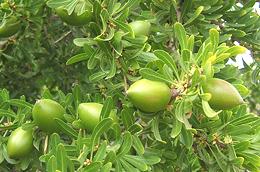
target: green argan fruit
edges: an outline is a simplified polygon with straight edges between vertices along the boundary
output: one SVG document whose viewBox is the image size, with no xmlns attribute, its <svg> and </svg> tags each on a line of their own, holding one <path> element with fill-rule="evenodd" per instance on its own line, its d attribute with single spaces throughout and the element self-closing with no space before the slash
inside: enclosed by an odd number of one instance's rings
<svg viewBox="0 0 260 172">
<path fill-rule="evenodd" d="M 234 86 L 226 81 L 221 79 L 215 78 L 210 78 L 212 79 L 208 79 L 203 85 L 203 90 L 205 93 L 209 93 L 211 94 L 211 98 L 209 101 L 209 103 L 211 107 L 216 109 L 223 110 L 234 108 L 236 106 L 244 103 L 244 102 L 241 96 Z"/>
<path fill-rule="evenodd" d="M 153 81 L 145 79 L 142 79 L 137 81 L 133 84 L 130 87 L 127 91 L 127 95 L 132 103 L 139 109 L 142 111 L 147 112 L 156 112 L 165 109 L 171 98 L 171 91 L 170 89 L 165 83 L 161 82 Z"/>
<path fill-rule="evenodd" d="M 18 128 L 12 132 L 8 139 L 7 146 L 7 153 L 9 157 L 14 159 L 21 158 L 26 156 L 32 151 L 33 147 L 33 139 L 32 130 L 24 130 L 20 127 Z"/>
<path fill-rule="evenodd" d="M 56 9 L 57 16 L 58 15 L 61 19 L 61 20 L 70 25 L 77 26 L 81 26 L 87 24 L 91 21 L 92 17 L 92 13 L 91 11 L 87 11 L 80 15 L 76 15 L 78 14 L 74 11 L 73 13 L 69 15 L 67 11 L 67 10 L 62 7 L 60 7 Z"/>
<path fill-rule="evenodd" d="M 103 107 L 103 105 L 98 103 L 81 103 L 78 108 L 78 111 L 79 117 L 82 122 L 87 130 L 93 131 L 93 130 L 95 127 L 99 122 L 100 115 Z M 115 121 L 113 122 L 117 122 L 117 119 L 115 111 L 112 110 L 110 114 L 110 117 Z"/>
<path fill-rule="evenodd" d="M 15 34 L 19 31 L 21 23 L 20 25 L 20 23 L 17 18 L 18 17 L 13 16 L 9 16 L 11 17 L 8 17 L 4 19 L 3 20 L 0 26 L 0 38 L 4 38 L 9 37 Z"/>
<path fill-rule="evenodd" d="M 149 35 L 151 25 L 150 22 L 146 21 L 134 21 L 128 24 L 131 26 L 131 27 L 136 37 L 137 36 L 148 36 L 148 33 Z"/>
<path fill-rule="evenodd" d="M 52 133 L 53 132 L 57 132 L 59 131 L 57 121 L 56 123 L 55 118 L 64 119 L 65 109 L 57 102 L 53 100 L 47 99 L 42 99 L 38 101 L 37 101 L 34 106 L 32 112 L 33 118 L 35 122 L 39 127 L 41 130 Z"/>
</svg>

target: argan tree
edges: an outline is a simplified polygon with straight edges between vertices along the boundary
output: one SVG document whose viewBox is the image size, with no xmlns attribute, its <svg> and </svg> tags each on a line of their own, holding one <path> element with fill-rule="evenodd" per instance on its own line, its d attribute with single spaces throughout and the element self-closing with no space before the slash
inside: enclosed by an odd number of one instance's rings
<svg viewBox="0 0 260 172">
<path fill-rule="evenodd" d="M 6 0 L 1 3 L 0 48 L 0 87 L 0 171 L 7 172 L 13 171 L 64 172 L 107 172 L 111 171 L 122 172 L 132 172 L 145 171 L 158 172 L 199 171 L 222 172 L 260 171 L 260 119 L 258 115 L 259 97 L 259 80 L 260 18 L 254 8 L 258 3 L 254 0 L 243 1 L 227 0 L 66 0 Z M 244 68 L 240 69 L 226 62 L 231 59 L 235 60 L 236 56 L 249 50 L 254 61 L 251 65 L 244 62 Z"/>
</svg>

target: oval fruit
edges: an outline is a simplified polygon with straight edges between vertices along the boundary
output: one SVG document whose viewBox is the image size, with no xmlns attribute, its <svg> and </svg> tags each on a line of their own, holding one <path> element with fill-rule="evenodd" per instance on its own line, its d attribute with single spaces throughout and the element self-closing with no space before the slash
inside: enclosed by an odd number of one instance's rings
<svg viewBox="0 0 260 172">
<path fill-rule="evenodd" d="M 10 17 L 3 19 L 1 24 L 0 27 L 0 37 L 3 38 L 9 37 L 15 34 L 19 31 L 20 27 L 20 23 L 15 16 L 10 16 Z"/>
<path fill-rule="evenodd" d="M 171 98 L 171 91 L 169 87 L 164 83 L 163 82 L 153 81 L 145 79 L 141 79 L 132 84 L 127 91 L 127 95 L 132 103 L 139 109 L 142 111 L 147 112 L 156 112 L 165 109 Z"/>
<path fill-rule="evenodd" d="M 48 132 L 59 132 L 55 118 L 64 119 L 63 115 L 65 114 L 65 110 L 60 104 L 53 100 L 47 99 L 42 99 L 38 101 L 37 101 L 34 106 L 32 112 L 33 118 L 35 122 L 39 127 L 42 130 Z"/>
<path fill-rule="evenodd" d="M 67 10 L 62 7 L 60 7 L 56 9 L 57 16 L 58 15 L 61 19 L 61 20 L 70 25 L 77 26 L 85 25 L 86 24 L 90 22 L 92 17 L 92 15 L 91 11 L 87 11 L 80 15 L 76 15 L 78 14 L 74 11 L 73 13 L 69 15 L 67 11 Z"/>
<path fill-rule="evenodd" d="M 9 137 L 7 144 L 7 153 L 9 157 L 15 159 L 23 157 L 27 155 L 32 151 L 33 147 L 33 139 L 32 130 L 23 130 L 22 127 L 20 127 L 13 131 Z"/>
<path fill-rule="evenodd" d="M 236 106 L 244 103 L 244 102 L 241 96 L 234 86 L 226 81 L 221 79 L 215 78 L 210 78 L 212 79 L 208 79 L 203 85 L 203 90 L 205 93 L 209 93 L 211 94 L 211 98 L 209 101 L 210 106 L 213 108 L 223 110 L 230 109 Z"/>
<path fill-rule="evenodd" d="M 151 25 L 150 22 L 146 21 L 134 21 L 128 24 L 131 26 L 131 27 L 136 37 L 137 36 L 147 36 L 149 34 Z"/>
<path fill-rule="evenodd" d="M 99 122 L 100 115 L 103 107 L 103 105 L 98 103 L 81 103 L 78 108 L 78 112 L 80 120 L 82 121 L 86 129 L 92 131 Z M 116 114 L 115 114 L 113 110 L 112 110 L 110 114 L 110 116 L 116 123 L 117 119 Z"/>
</svg>

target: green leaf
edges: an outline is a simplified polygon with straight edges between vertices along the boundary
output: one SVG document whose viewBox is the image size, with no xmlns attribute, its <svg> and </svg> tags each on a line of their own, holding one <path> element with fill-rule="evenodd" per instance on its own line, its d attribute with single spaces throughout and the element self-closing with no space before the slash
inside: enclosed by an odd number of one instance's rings
<svg viewBox="0 0 260 172">
<path fill-rule="evenodd" d="M 94 69 L 96 66 L 98 62 L 98 57 L 103 55 L 102 54 L 102 52 L 101 54 L 98 48 L 89 58 L 88 62 L 87 63 L 87 68 L 90 69 Z M 101 70 L 100 72 L 102 72 Z"/>
<path fill-rule="evenodd" d="M 132 136 L 130 133 L 131 132 L 126 132 L 123 137 L 123 144 L 121 146 L 117 156 L 120 157 L 124 156 L 126 154 L 130 151 L 131 148 L 133 143 Z"/>
<path fill-rule="evenodd" d="M 116 159 L 116 155 L 114 151 L 110 151 L 107 155 L 104 161 L 104 163 L 110 163 L 108 162 L 114 163 L 114 162 L 117 158 Z"/>
<path fill-rule="evenodd" d="M 235 56 L 239 54 L 245 53 L 246 49 L 245 47 L 241 46 L 234 46 L 232 47 L 224 53 L 229 53 L 231 57 L 234 56 Z"/>
<path fill-rule="evenodd" d="M 214 150 L 214 152 L 211 148 L 210 146 L 209 148 L 214 157 L 217 162 L 218 165 L 223 172 L 227 171 L 225 169 L 227 168 L 225 162 L 224 164 L 225 161 L 221 158 L 223 157 L 219 156 L 218 152 Z"/>
<path fill-rule="evenodd" d="M 237 90 L 238 90 L 242 97 L 245 97 L 249 95 L 250 94 L 250 90 L 248 88 L 241 84 L 233 84 Z"/>
<path fill-rule="evenodd" d="M 64 147 L 63 144 L 60 143 L 59 145 L 58 143 L 56 157 L 57 161 L 57 165 L 58 169 L 62 171 L 63 172 L 67 172 L 67 155 Z"/>
<path fill-rule="evenodd" d="M 203 43 L 203 44 L 200 48 L 196 57 L 197 61 L 198 62 L 202 61 L 202 64 L 205 63 L 206 58 L 208 55 L 208 53 L 212 51 L 212 44 L 211 42 L 209 43 Z"/>
<path fill-rule="evenodd" d="M 173 57 L 170 56 L 166 51 L 162 50 L 155 50 L 154 53 L 157 57 L 161 60 L 169 67 L 173 70 L 175 76 L 179 81 L 180 77 L 179 79 L 178 69 L 177 68 L 174 60 Z"/>
<path fill-rule="evenodd" d="M 57 125 L 59 129 L 70 136 L 74 138 L 77 138 L 78 133 L 70 126 L 62 120 L 58 118 L 55 118 L 55 122 L 56 121 L 58 125 Z"/>
<path fill-rule="evenodd" d="M 93 159 L 93 161 L 100 161 L 104 159 L 106 155 L 106 153 L 107 141 L 103 141 L 103 142 L 98 149 L 98 150 L 95 155 Z"/>
<path fill-rule="evenodd" d="M 186 49 L 188 45 L 187 41 L 186 32 L 184 28 L 181 23 L 178 22 L 174 24 L 174 29 L 175 35 L 177 38 L 181 47 L 181 50 Z"/>
<path fill-rule="evenodd" d="M 111 58 L 111 62 L 110 69 L 105 79 L 109 79 L 114 77 L 116 73 L 117 69 L 116 67 L 116 63 L 114 57 L 112 60 Z"/>
<path fill-rule="evenodd" d="M 112 109 L 114 106 L 113 100 L 111 96 L 108 96 L 106 99 L 106 101 L 104 103 L 102 110 L 101 109 L 100 120 L 101 120 L 105 118 L 108 118 L 110 115 L 110 113 Z"/>
<path fill-rule="evenodd" d="M 182 129 L 182 123 L 174 117 L 173 120 L 173 125 L 172 129 L 171 134 L 170 134 L 172 138 L 174 138 L 178 136 Z"/>
<path fill-rule="evenodd" d="M 152 70 L 153 69 L 146 68 L 142 68 L 142 70 L 141 68 L 139 72 L 142 76 L 142 77 L 147 79 L 152 80 L 163 82 L 168 82 L 166 83 L 172 84 L 172 81 L 168 80 L 166 77 L 159 73 Z"/>
<path fill-rule="evenodd" d="M 92 162 L 91 164 L 84 168 L 83 172 L 95 172 L 100 171 L 98 170 L 102 167 L 102 163 L 100 162 Z"/>
<path fill-rule="evenodd" d="M 84 144 L 82 150 L 79 155 L 77 159 L 78 163 L 79 161 L 81 165 L 83 165 L 85 161 L 91 150 L 90 150 L 89 146 L 86 146 L 86 144 Z M 87 145 L 89 145 L 88 143 Z"/>
<path fill-rule="evenodd" d="M 50 139 L 49 144 L 49 148 L 51 148 L 51 149 L 56 147 L 60 142 L 61 144 L 61 140 L 60 137 L 57 133 L 53 133 L 50 137 L 49 141 Z"/>
<path fill-rule="evenodd" d="M 144 147 L 139 137 L 135 135 L 132 135 L 133 142 L 133 146 L 137 153 L 140 155 L 144 154 L 145 150 L 144 151 Z"/>
<path fill-rule="evenodd" d="M 48 0 L 46 4 L 51 8 L 55 8 L 66 5 L 71 1 L 69 0 L 49 0 L 49 2 Z"/>
<path fill-rule="evenodd" d="M 124 125 L 127 130 L 131 125 L 135 124 L 134 123 L 134 116 L 133 112 L 134 113 L 131 109 L 127 108 L 124 108 L 121 112 L 121 118 Z"/>
<path fill-rule="evenodd" d="M 192 52 L 193 52 L 194 46 L 194 35 L 191 35 L 188 40 L 187 42 L 188 46 L 187 44 L 187 49 L 191 51 Z"/>
<path fill-rule="evenodd" d="M 4 116 L 5 117 L 9 117 L 16 118 L 16 115 L 13 111 L 9 110 L 0 109 L 0 117 Z"/>
<path fill-rule="evenodd" d="M 163 141 L 160 134 L 159 125 L 159 116 L 156 116 L 152 121 L 151 125 L 153 134 L 154 134 L 155 139 L 161 142 L 162 143 L 166 144 L 166 141 Z"/>
<path fill-rule="evenodd" d="M 140 0 L 128 0 L 122 7 L 117 10 L 117 13 L 119 13 L 119 12 L 124 10 L 128 8 L 130 8 L 134 5 L 138 3 Z"/>
<path fill-rule="evenodd" d="M 193 21 L 194 22 L 196 18 L 200 15 L 204 8 L 204 6 L 199 6 L 195 11 L 192 16 L 193 17 L 190 17 L 186 23 L 185 22 L 184 26 L 190 25 Z"/>
<path fill-rule="evenodd" d="M 120 159 L 119 160 L 125 170 L 123 171 L 132 172 L 136 172 L 140 171 L 135 168 L 129 163 L 123 159 L 122 158 Z"/>
<path fill-rule="evenodd" d="M 138 156 L 140 157 L 136 157 L 136 159 L 140 159 L 140 161 L 146 161 L 144 162 L 148 165 L 153 165 L 159 163 L 161 160 L 160 155 L 154 156 L 156 155 L 147 155 L 145 153 L 143 157 Z"/>
<path fill-rule="evenodd" d="M 33 105 L 29 103 L 24 100 L 18 99 L 13 99 L 9 100 L 9 103 L 14 106 L 21 107 L 25 107 L 31 109 L 32 109 Z"/>
<path fill-rule="evenodd" d="M 184 145 L 189 149 L 191 148 L 193 143 L 193 139 L 191 131 L 190 131 L 183 127 L 181 131 L 181 136 L 180 134 L 181 138 L 180 136 L 181 143 L 182 141 Z"/>
<path fill-rule="evenodd" d="M 215 28 L 211 28 L 213 29 L 210 29 L 209 33 L 210 37 L 210 40 L 212 44 L 213 50 L 215 51 L 219 43 L 219 33 Z"/>
<path fill-rule="evenodd" d="M 112 167 L 112 164 L 113 163 L 109 162 L 107 163 L 101 168 L 100 172 L 110 172 Z"/>
<path fill-rule="evenodd" d="M 98 123 L 99 124 L 95 127 L 91 136 L 91 158 L 92 160 L 94 148 L 95 144 L 99 141 L 100 136 L 105 132 L 110 129 L 111 125 L 113 124 L 113 120 L 110 118 L 106 118 L 104 119 Z"/>
<path fill-rule="evenodd" d="M 177 120 L 184 124 L 186 129 L 190 129 L 192 128 L 191 125 L 188 120 L 186 116 L 185 108 L 190 106 L 189 105 L 189 104 L 183 100 L 184 101 L 179 102 L 176 107 L 175 110 L 175 116 Z"/>
<path fill-rule="evenodd" d="M 188 71 L 188 70 L 190 66 L 189 62 L 190 64 L 190 59 L 192 58 L 192 54 L 190 50 L 186 49 L 183 49 L 181 52 L 181 56 L 180 63 L 181 61 L 180 65 L 181 64 L 183 70 Z"/>
<path fill-rule="evenodd" d="M 73 43 L 77 46 L 82 47 L 86 44 L 90 46 L 93 45 L 97 44 L 95 43 L 97 42 L 92 39 L 88 38 L 75 38 L 73 41 Z"/>
<path fill-rule="evenodd" d="M 96 82 L 106 77 L 107 73 L 108 72 L 100 71 L 98 72 L 97 72 L 93 74 L 89 77 L 89 80 L 92 82 Z"/>
<path fill-rule="evenodd" d="M 221 54 L 217 56 L 215 62 L 213 63 L 218 63 L 223 61 L 230 57 L 232 55 L 229 53 L 221 53 Z"/>
<path fill-rule="evenodd" d="M 57 163 L 56 158 L 53 154 L 48 161 L 47 164 L 47 172 L 56 172 L 57 168 Z"/>
<path fill-rule="evenodd" d="M 202 99 L 202 104 L 203 110 L 205 114 L 208 118 L 210 118 L 214 119 L 214 118 L 219 116 L 217 115 L 223 111 L 221 110 L 217 112 L 214 111 L 209 105 L 207 101 L 203 100 Z"/>
<path fill-rule="evenodd" d="M 167 79 L 172 81 L 173 83 L 174 81 L 173 74 L 171 69 L 165 64 L 164 66 L 163 64 L 162 72 L 163 74 Z"/>
<path fill-rule="evenodd" d="M 134 34 L 132 28 L 127 24 L 118 20 L 112 20 L 119 28 L 120 29 L 125 32 L 130 34 L 131 37 L 134 37 Z"/>
<path fill-rule="evenodd" d="M 137 168 L 141 171 L 146 171 L 148 170 L 148 166 L 146 165 L 145 161 L 140 161 L 140 159 L 136 159 L 137 156 L 135 156 L 127 155 L 123 157 L 123 159 L 130 163 L 132 165 Z"/>
<path fill-rule="evenodd" d="M 134 123 L 136 124 L 132 124 L 128 129 L 128 131 L 132 134 L 136 134 L 140 133 L 143 129 L 143 128 L 140 124 Z"/>
<path fill-rule="evenodd" d="M 80 53 L 82 54 L 78 54 L 70 58 L 66 63 L 66 65 L 69 65 L 82 61 L 86 60 L 90 57 L 88 55 L 90 54 L 84 53 Z"/>
</svg>

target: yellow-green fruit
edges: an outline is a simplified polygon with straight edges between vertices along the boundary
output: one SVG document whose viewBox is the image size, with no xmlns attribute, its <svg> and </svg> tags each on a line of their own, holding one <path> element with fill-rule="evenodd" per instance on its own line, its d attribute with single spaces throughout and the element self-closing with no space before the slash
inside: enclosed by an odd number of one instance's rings
<svg viewBox="0 0 260 172">
<path fill-rule="evenodd" d="M 16 17 L 14 16 L 10 16 L 10 17 L 3 19 L 1 24 L 0 27 L 0 37 L 3 38 L 9 37 L 15 34 L 19 31 L 20 27 L 20 23 Z"/>
<path fill-rule="evenodd" d="M 93 131 L 93 130 L 99 122 L 100 115 L 103 107 L 103 105 L 98 103 L 81 103 L 78 108 L 78 111 L 79 117 L 82 122 L 87 130 Z M 112 110 L 110 114 L 110 117 L 115 121 L 113 122 L 117 122 L 117 120 L 116 113 Z"/>
<path fill-rule="evenodd" d="M 216 109 L 223 110 L 234 108 L 236 106 L 244 103 L 244 102 L 241 96 L 234 86 L 226 81 L 221 79 L 215 78 L 210 78 L 212 79 L 208 79 L 203 85 L 203 90 L 205 93 L 209 93 L 211 94 L 211 98 L 209 101 L 209 103 L 211 107 Z"/>
<path fill-rule="evenodd" d="M 65 109 L 57 102 L 53 100 L 47 99 L 42 99 L 38 101 L 37 101 L 34 106 L 32 112 L 33 118 L 35 122 L 39 127 L 41 130 L 52 133 L 53 132 L 57 132 L 59 131 L 57 121 L 56 123 L 55 118 L 64 119 Z"/>
<path fill-rule="evenodd" d="M 90 22 L 92 18 L 92 13 L 91 11 L 87 11 L 80 15 L 76 15 L 78 14 L 75 12 L 71 12 L 73 13 L 69 15 L 67 11 L 67 10 L 62 7 L 60 7 L 56 9 L 56 12 L 57 14 L 62 20 L 63 21 L 68 24 L 71 25 L 75 26 L 79 26 L 84 25 Z"/>
<path fill-rule="evenodd" d="M 12 132 L 8 139 L 7 146 L 7 153 L 9 157 L 14 159 L 19 158 L 25 157 L 26 156 L 32 151 L 33 147 L 33 139 L 32 130 L 24 130 L 20 127 L 18 128 Z"/>
<path fill-rule="evenodd" d="M 149 34 L 151 25 L 150 22 L 146 21 L 134 21 L 128 24 L 131 26 L 131 27 L 136 37 L 137 36 L 147 36 Z"/>
<path fill-rule="evenodd" d="M 139 109 L 142 111 L 147 112 L 156 112 L 165 109 L 171 98 L 171 91 L 169 87 L 164 83 L 163 82 L 153 81 L 145 79 L 142 79 L 137 81 L 133 84 L 130 87 L 127 91 L 127 95 L 132 103 Z"/>
</svg>

